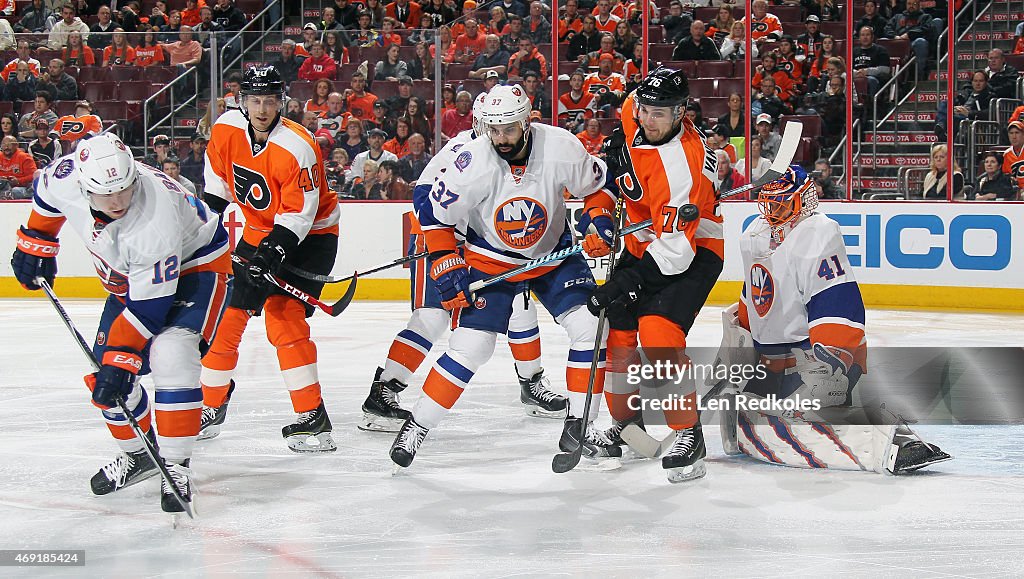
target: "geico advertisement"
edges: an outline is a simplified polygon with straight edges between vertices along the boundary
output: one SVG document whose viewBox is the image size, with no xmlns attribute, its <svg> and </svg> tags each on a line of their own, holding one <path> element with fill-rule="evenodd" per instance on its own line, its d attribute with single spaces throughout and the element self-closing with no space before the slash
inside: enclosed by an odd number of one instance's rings
<svg viewBox="0 0 1024 579">
<path fill-rule="evenodd" d="M 948 203 L 822 203 L 820 209 L 840 224 L 850 261 L 862 283 L 1013 288 L 1024 288 L 1024 268 L 1018 247 L 1024 247 L 1020 224 L 1024 222 L 1024 204 Z M 340 249 L 334 272 L 339 274 L 366 269 L 403 256 L 410 230 L 409 212 L 412 206 L 407 203 L 342 203 Z M 734 240 L 757 215 L 755 203 L 723 203 L 726 240 L 726 265 L 721 280 L 742 280 L 738 247 Z M 90 260 L 80 241 L 65 232 L 58 261 L 61 276 L 94 276 Z M 26 203 L 0 203 L 0 223 L 8 233 L 8 250 L 13 251 L 15 230 L 26 221 L 31 206 Z M 244 221 L 239 210 L 233 206 L 224 215 L 224 223 L 234 243 L 241 235 Z M 400 279 L 408 275 L 404 268 L 396 267 L 373 275 L 383 279 Z M 589 260 L 598 278 L 603 278 L 607 259 Z M 570 218 L 575 225 L 582 209 L 582 203 L 570 202 Z M 12 277 L 8 259 L 1 259 L 0 276 Z"/>
<path fill-rule="evenodd" d="M 941 204 L 822 203 L 818 209 L 840 224 L 850 263 L 857 271 L 858 280 L 865 283 L 1014 288 L 1024 287 L 1021 251 L 1013 249 L 1022 245 L 1020 220 L 1024 213 L 1024 205 L 969 203 Z M 735 239 L 758 216 L 753 203 L 724 204 L 727 239 Z M 724 279 L 741 279 L 740 258 L 737 244 L 727 242 Z"/>
</svg>

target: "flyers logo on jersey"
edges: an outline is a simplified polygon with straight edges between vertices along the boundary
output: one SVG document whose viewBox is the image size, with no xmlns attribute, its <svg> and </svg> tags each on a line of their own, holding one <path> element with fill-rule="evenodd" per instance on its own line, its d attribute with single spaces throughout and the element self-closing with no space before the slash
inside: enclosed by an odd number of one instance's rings
<svg viewBox="0 0 1024 579">
<path fill-rule="evenodd" d="M 85 124 L 79 121 L 64 121 L 61 126 L 60 135 L 65 136 L 71 134 L 77 134 L 85 132 Z"/>
<path fill-rule="evenodd" d="M 536 244 L 544 235 L 548 222 L 548 215 L 545 207 L 536 200 L 531 198 L 517 197 L 505 202 L 497 208 L 494 218 L 495 230 L 504 243 L 513 248 L 522 249 L 528 248 Z"/>
<path fill-rule="evenodd" d="M 241 205 L 248 205 L 258 211 L 266 210 L 271 204 L 271 192 L 265 177 L 261 174 L 233 163 L 232 168 L 234 180 L 234 192 L 237 202 Z"/>
<path fill-rule="evenodd" d="M 757 313 L 760 317 L 764 317 L 770 309 L 774 300 L 774 281 L 769 271 L 760 264 L 755 264 L 751 267 L 750 274 L 750 283 L 751 301 Z"/>
<path fill-rule="evenodd" d="M 1024 179 L 1024 159 L 1023 159 L 1016 162 L 1011 165 L 1010 177 L 1018 179 Z"/>
<path fill-rule="evenodd" d="M 624 161 L 622 168 L 625 172 L 615 179 L 618 186 L 623 195 L 628 199 L 632 201 L 640 201 L 644 194 L 642 186 L 637 178 L 632 157 L 632 153 L 629 147 L 623 147 Z"/>
</svg>

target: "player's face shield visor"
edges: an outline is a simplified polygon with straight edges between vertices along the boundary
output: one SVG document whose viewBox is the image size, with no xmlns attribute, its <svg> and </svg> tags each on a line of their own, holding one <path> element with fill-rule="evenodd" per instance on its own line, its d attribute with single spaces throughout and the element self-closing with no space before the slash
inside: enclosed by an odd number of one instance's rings
<svg viewBox="0 0 1024 579">
<path fill-rule="evenodd" d="M 675 131 L 681 122 L 681 106 L 652 106 L 638 103 L 635 109 L 636 116 L 635 120 L 641 126 L 648 141 L 655 142 L 661 141 Z"/>
<path fill-rule="evenodd" d="M 91 207 L 97 211 L 101 212 L 115 219 L 122 217 L 130 207 L 138 182 L 134 182 L 123 190 L 108 194 L 92 193 L 88 193 L 88 197 Z"/>
<path fill-rule="evenodd" d="M 283 95 L 277 94 L 271 95 L 242 95 L 240 105 L 242 110 L 245 115 L 257 130 L 264 130 L 270 126 L 283 111 L 284 101 Z"/>
<path fill-rule="evenodd" d="M 526 136 L 528 128 L 528 123 L 513 122 L 504 124 L 486 124 L 487 135 L 499 156 L 506 160 L 513 159 L 519 155 L 526 145 Z"/>
</svg>

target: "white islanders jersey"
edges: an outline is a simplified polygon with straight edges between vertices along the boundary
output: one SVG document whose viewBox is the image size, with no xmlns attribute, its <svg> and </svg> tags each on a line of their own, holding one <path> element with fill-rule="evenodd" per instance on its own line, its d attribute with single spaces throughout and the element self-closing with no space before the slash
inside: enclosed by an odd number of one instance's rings
<svg viewBox="0 0 1024 579">
<path fill-rule="evenodd" d="M 760 350 L 767 354 L 782 354 L 795 347 L 808 348 L 816 342 L 844 350 L 859 361 L 864 347 L 864 308 L 862 298 L 846 253 L 839 224 L 823 214 L 815 213 L 804 218 L 788 232 L 781 244 L 771 250 L 771 229 L 763 218 L 757 218 L 739 238 L 744 271 L 744 283 L 741 300 L 753 339 Z"/>
<path fill-rule="evenodd" d="M 606 182 L 606 166 L 604 161 L 590 155 L 575 136 L 560 128 L 534 124 L 531 128 L 531 151 L 525 167 L 513 167 L 499 156 L 487 138 L 474 139 L 460 148 L 454 158 L 441 168 L 442 173 L 433 183 L 428 202 L 418 206 L 420 223 L 428 238 L 430 230 L 466 226 L 465 257 L 470 266 L 488 273 L 497 274 L 572 244 L 573 238 L 568 222 L 563 190 L 577 198 L 583 198 L 603 188 Z M 541 267 L 516 277 L 512 281 L 536 277 L 559 266 L 559 261 L 547 267 Z"/>
<path fill-rule="evenodd" d="M 123 217 L 106 223 L 94 216 L 78 179 L 74 156 L 69 156 L 48 167 L 38 180 L 33 210 L 44 217 L 66 218 L 65 227 L 72 228 L 92 255 L 96 270 L 105 288 L 109 293 L 127 298 L 131 302 L 138 303 L 175 294 L 179 275 L 213 262 L 228 251 L 228 239 L 216 213 L 210 211 L 204 203 L 161 172 L 137 163 L 138 183 L 129 209 Z"/>
</svg>

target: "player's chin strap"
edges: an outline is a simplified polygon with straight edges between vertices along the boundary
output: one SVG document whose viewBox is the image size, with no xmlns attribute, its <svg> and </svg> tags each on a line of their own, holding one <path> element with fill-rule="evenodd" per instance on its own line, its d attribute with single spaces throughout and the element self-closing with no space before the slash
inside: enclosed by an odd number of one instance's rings
<svg viewBox="0 0 1024 579">
<path fill-rule="evenodd" d="M 165 484 L 170 488 L 176 500 L 190 519 L 194 519 L 194 515 L 190 501 L 185 500 L 174 481 L 155 445 L 146 435 L 133 414 L 128 408 L 123 397 L 118 395 L 115 400 L 119 409 L 129 422 L 131 428 L 135 434 L 143 443 L 143 449 L 149 458 L 158 468 Z M 73 334 L 80 348 L 89 360 L 94 371 L 99 371 L 100 365 L 92 351 L 63 307 L 49 283 L 42 277 L 37 277 L 35 281 L 44 291 L 69 331 Z"/>
</svg>

